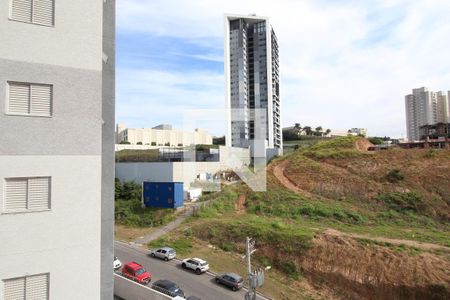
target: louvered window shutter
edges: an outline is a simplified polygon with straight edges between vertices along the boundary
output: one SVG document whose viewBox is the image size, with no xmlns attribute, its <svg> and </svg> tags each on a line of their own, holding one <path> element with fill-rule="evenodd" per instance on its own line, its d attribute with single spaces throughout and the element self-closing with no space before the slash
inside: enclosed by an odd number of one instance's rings
<svg viewBox="0 0 450 300">
<path fill-rule="evenodd" d="M 38 275 L 30 276 L 26 277 L 26 300 L 48 300 L 49 276 L 49 274 L 42 274 Z"/>
<path fill-rule="evenodd" d="M 30 100 L 30 84 L 13 83 L 9 83 L 9 90 L 8 109 L 8 113 L 17 114 L 29 114 Z"/>
<path fill-rule="evenodd" d="M 38 116 L 45 116 L 49 117 L 52 116 L 53 85 L 35 84 L 15 82 L 9 82 L 9 90 L 8 113 L 11 114 Z"/>
<path fill-rule="evenodd" d="M 54 24 L 54 0 L 33 0 L 32 21 L 34 23 L 49 26 L 53 26 Z"/>
<path fill-rule="evenodd" d="M 24 22 L 28 22 L 41 25 L 50 26 L 54 26 L 54 0 L 11 0 L 11 19 Z"/>
<path fill-rule="evenodd" d="M 50 177 L 44 177 L 42 178 L 30 178 L 28 181 L 28 210 L 44 210 L 50 208 L 49 202 L 50 198 Z"/>
<path fill-rule="evenodd" d="M 25 300 L 25 278 L 23 277 L 21 278 L 9 279 L 4 281 L 4 292 L 3 296 L 4 300 Z"/>
<path fill-rule="evenodd" d="M 32 22 L 32 0 L 12 0 L 11 13 L 11 19 L 24 22 Z"/>
<path fill-rule="evenodd" d="M 51 101 L 52 103 L 52 86 L 48 85 L 44 85 L 32 84 L 31 87 L 31 105 L 30 114 L 32 115 L 51 116 L 52 112 Z"/>
<path fill-rule="evenodd" d="M 27 179 L 17 178 L 19 179 L 6 179 L 6 192 L 4 208 L 6 212 L 23 211 L 27 209 L 27 187 L 28 183 Z"/>
</svg>

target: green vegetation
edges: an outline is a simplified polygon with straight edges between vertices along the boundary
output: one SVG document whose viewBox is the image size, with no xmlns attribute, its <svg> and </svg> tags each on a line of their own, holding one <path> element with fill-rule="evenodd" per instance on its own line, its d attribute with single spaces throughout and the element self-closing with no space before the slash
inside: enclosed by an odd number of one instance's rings
<svg viewBox="0 0 450 300">
<path fill-rule="evenodd" d="M 174 249 L 179 255 L 183 255 L 190 251 L 193 248 L 192 243 L 190 239 L 186 238 L 161 237 L 149 243 L 148 246 L 150 249 L 162 247 L 170 247 Z"/>
<path fill-rule="evenodd" d="M 404 176 L 400 170 L 398 169 L 392 169 L 386 174 L 386 178 L 389 182 L 393 183 L 397 183 L 403 180 L 404 180 Z"/>
<path fill-rule="evenodd" d="M 375 145 L 379 145 L 383 144 L 384 140 L 382 138 L 378 137 L 369 137 L 368 139 L 371 143 Z"/>
<path fill-rule="evenodd" d="M 116 162 L 152 162 L 159 161 L 159 150 L 157 149 L 140 150 L 136 150 L 124 149 L 126 150 L 117 151 L 115 154 L 115 158 Z"/>
<path fill-rule="evenodd" d="M 377 196 L 377 200 L 384 203 L 388 205 L 389 208 L 394 210 L 400 212 L 410 211 L 417 212 L 421 211 L 424 207 L 423 208 L 424 201 L 423 197 L 419 194 L 414 192 L 406 192 L 404 193 L 396 192 L 387 193 L 381 194 Z"/>
<path fill-rule="evenodd" d="M 153 227 L 163 225 L 171 221 L 175 218 L 175 209 L 155 208 L 148 208 L 142 207 L 141 198 L 141 185 L 134 182 L 122 182 L 116 178 L 115 183 L 115 223 L 132 227 Z"/>
<path fill-rule="evenodd" d="M 360 137 L 350 136 L 346 136 L 348 137 L 343 137 L 320 142 L 302 151 L 301 154 L 319 160 L 328 158 L 335 159 L 355 158 L 363 156 L 368 154 L 363 152 L 357 151 L 354 146 L 357 139 L 360 139 Z"/>
<path fill-rule="evenodd" d="M 146 208 L 142 208 L 141 201 L 136 199 L 130 200 L 115 200 L 115 218 L 116 224 L 126 225 L 132 227 L 151 227 L 160 226 L 166 224 L 174 219 L 174 209 Z"/>
</svg>

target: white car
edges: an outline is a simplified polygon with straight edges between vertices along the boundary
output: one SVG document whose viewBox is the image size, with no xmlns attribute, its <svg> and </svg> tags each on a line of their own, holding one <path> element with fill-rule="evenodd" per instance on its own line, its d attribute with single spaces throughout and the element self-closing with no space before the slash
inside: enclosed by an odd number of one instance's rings
<svg viewBox="0 0 450 300">
<path fill-rule="evenodd" d="M 156 249 L 152 251 L 151 251 L 150 255 L 153 257 L 157 257 L 158 258 L 163 259 L 166 261 L 173 259 L 176 257 L 176 253 L 175 250 L 169 247 L 164 247 L 162 248 Z"/>
<path fill-rule="evenodd" d="M 197 258 L 187 258 L 189 259 L 184 259 L 182 262 L 182 267 L 186 269 L 190 269 L 194 271 L 198 274 L 204 273 L 205 272 L 209 270 L 209 264 L 205 261 L 201 259 Z"/>
<path fill-rule="evenodd" d="M 119 259 L 115 256 L 114 255 L 114 260 L 113 264 L 114 266 L 114 270 L 120 269 L 122 265 Z"/>
</svg>

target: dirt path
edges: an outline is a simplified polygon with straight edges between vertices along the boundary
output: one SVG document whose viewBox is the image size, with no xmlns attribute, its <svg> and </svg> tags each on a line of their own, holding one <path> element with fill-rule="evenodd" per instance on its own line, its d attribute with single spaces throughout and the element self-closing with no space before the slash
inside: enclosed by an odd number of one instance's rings
<svg viewBox="0 0 450 300">
<path fill-rule="evenodd" d="M 295 192 L 303 195 L 307 197 L 314 197 L 311 193 L 300 188 L 293 182 L 287 177 L 286 177 L 284 173 L 287 165 L 290 161 L 285 160 L 280 163 L 273 166 L 271 171 L 274 175 L 280 182 L 280 183 L 288 189 Z"/>
<path fill-rule="evenodd" d="M 324 233 L 329 235 L 343 237 L 359 238 L 371 240 L 381 242 L 389 243 L 395 245 L 404 245 L 428 251 L 433 250 L 442 250 L 450 252 L 450 248 L 445 246 L 429 243 L 424 243 L 416 241 L 411 240 L 395 239 L 380 237 L 374 237 L 366 235 L 361 234 L 349 233 L 342 232 L 334 229 L 328 228 Z"/>
<path fill-rule="evenodd" d="M 192 215 L 194 211 L 203 205 L 206 205 L 210 202 L 208 201 L 201 202 L 195 203 L 185 208 L 185 211 L 178 216 L 175 220 L 165 225 L 146 235 L 140 237 L 134 240 L 133 243 L 139 246 L 143 246 L 148 244 L 149 242 L 154 240 L 179 227 L 184 220 L 188 217 Z"/>
<path fill-rule="evenodd" d="M 429 243 L 424 243 L 416 241 L 411 240 L 393 239 L 381 237 L 373 237 L 365 235 L 359 234 L 350 233 L 346 233 L 330 228 L 325 231 L 326 234 L 337 236 L 344 236 L 354 238 L 360 238 L 367 239 L 380 242 L 384 242 L 389 243 L 395 245 L 404 245 L 428 251 L 433 250 L 442 250 L 450 252 L 450 248 L 445 246 Z M 276 165 L 271 167 L 271 170 L 274 175 L 280 182 L 283 186 L 292 191 L 300 194 L 307 197 L 313 198 L 317 198 L 317 195 L 312 195 L 311 193 L 300 188 L 292 181 L 285 175 L 285 170 L 289 162 L 285 160 Z"/>
</svg>

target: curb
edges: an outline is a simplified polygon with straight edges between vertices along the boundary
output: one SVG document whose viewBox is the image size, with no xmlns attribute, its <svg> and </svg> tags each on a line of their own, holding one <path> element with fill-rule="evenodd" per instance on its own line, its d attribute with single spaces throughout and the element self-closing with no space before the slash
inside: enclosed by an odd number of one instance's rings
<svg viewBox="0 0 450 300">
<path fill-rule="evenodd" d="M 142 245 L 131 242 L 127 243 L 128 242 L 118 241 L 114 241 L 114 243 L 117 243 L 123 246 L 125 246 L 131 248 L 136 251 L 146 255 L 147 257 L 150 253 L 150 251 L 136 245 Z M 256 294 L 262 298 L 268 300 L 273 300 L 273 298 L 271 298 L 257 291 Z M 218 273 L 213 272 L 208 270 L 204 273 L 214 277 L 216 277 Z M 178 264 L 182 262 L 183 261 L 177 258 L 175 258 L 170 261 L 174 261 L 178 263 Z M 248 291 L 248 287 L 244 285 L 243 290 Z"/>
</svg>

